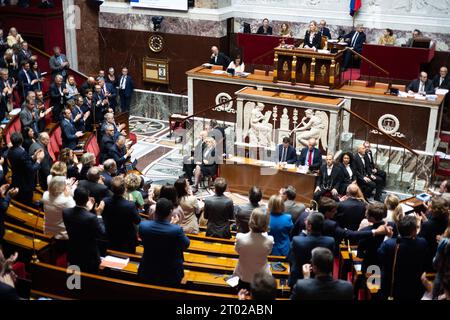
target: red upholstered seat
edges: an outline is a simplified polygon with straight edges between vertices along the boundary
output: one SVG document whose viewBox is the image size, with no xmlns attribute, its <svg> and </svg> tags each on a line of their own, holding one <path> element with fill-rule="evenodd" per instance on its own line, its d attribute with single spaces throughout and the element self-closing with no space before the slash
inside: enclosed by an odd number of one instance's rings
<svg viewBox="0 0 450 320">
<path fill-rule="evenodd" d="M 434 176 L 442 176 L 446 177 L 450 176 L 450 167 L 444 167 L 439 164 L 441 164 L 441 160 L 439 156 L 435 154 L 434 159 Z"/>
<path fill-rule="evenodd" d="M 50 142 L 47 147 L 48 152 L 54 163 L 57 159 L 57 158 L 55 154 L 55 149 L 54 151 L 53 146 Z"/>
<path fill-rule="evenodd" d="M 9 143 L 10 143 L 10 137 L 11 133 L 16 132 L 21 132 L 21 125 L 20 118 L 17 116 L 12 119 L 10 124 L 9 125 L 5 134 L 6 134 L 6 142 Z"/>
<path fill-rule="evenodd" d="M 54 130 L 52 134 L 55 138 L 59 148 L 58 148 L 59 150 L 62 146 L 62 134 L 60 126 L 57 126 Z"/>
<path fill-rule="evenodd" d="M 96 159 L 96 164 L 100 164 L 99 163 L 100 150 L 98 145 L 96 136 L 94 134 L 87 142 L 85 146 L 85 151 L 90 153 L 94 154 L 94 155 Z"/>
<path fill-rule="evenodd" d="M 60 147 L 57 142 L 56 137 L 53 133 L 50 138 L 49 149 L 51 148 L 53 153 L 54 158 L 57 159 L 59 156 L 60 151 Z"/>
</svg>

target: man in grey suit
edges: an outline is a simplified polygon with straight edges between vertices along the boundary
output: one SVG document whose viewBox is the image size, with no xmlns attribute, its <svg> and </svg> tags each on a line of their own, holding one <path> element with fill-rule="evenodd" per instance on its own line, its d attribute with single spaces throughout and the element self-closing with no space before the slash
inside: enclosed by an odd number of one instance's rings
<svg viewBox="0 0 450 320">
<path fill-rule="evenodd" d="M 39 170 L 39 184 L 44 191 L 48 189 L 47 181 L 47 177 L 50 173 L 50 171 L 53 161 L 48 151 L 48 145 L 50 141 L 50 138 L 47 132 L 43 132 L 38 135 L 38 140 L 31 145 L 29 149 L 29 156 L 33 156 L 38 149 L 42 149 L 44 152 L 44 157 L 41 163 L 41 166 Z"/>
<path fill-rule="evenodd" d="M 224 195 L 227 185 L 225 178 L 217 178 L 214 183 L 215 195 L 204 200 L 205 204 L 204 209 L 204 218 L 208 220 L 206 234 L 206 236 L 230 239 L 231 237 L 230 224 L 230 220 L 234 218 L 234 210 L 233 201 Z"/>
<path fill-rule="evenodd" d="M 257 208 L 261 208 L 264 207 L 259 204 L 262 198 L 262 192 L 260 188 L 256 186 L 252 186 L 249 192 L 249 202 L 245 204 L 237 206 L 236 211 L 236 224 L 238 233 L 245 233 L 249 232 L 249 224 L 248 226 L 250 216 L 253 210 Z"/>
<path fill-rule="evenodd" d="M 291 215 L 293 223 L 295 223 L 302 212 L 305 211 L 305 205 L 301 203 L 298 203 L 295 201 L 296 197 L 296 189 L 292 186 L 290 185 L 285 188 L 281 189 L 280 193 L 284 202 L 285 210 L 285 212 L 289 213 Z"/>
<path fill-rule="evenodd" d="M 67 73 L 68 68 L 69 70 L 70 65 L 65 55 L 61 53 L 60 47 L 56 46 L 52 49 L 54 50 L 54 54 L 49 60 L 49 64 L 51 71 L 52 79 L 53 81 L 55 77 L 58 73 L 59 74 L 63 77 L 63 81 L 64 83 L 66 79 L 68 74 Z"/>
<path fill-rule="evenodd" d="M 333 254 L 328 248 L 316 247 L 312 252 L 311 264 L 307 264 L 303 265 L 303 273 L 304 279 L 298 280 L 293 289 L 291 297 L 291 300 L 353 300 L 353 288 L 351 282 L 340 280 L 334 280 L 332 275 L 333 267 Z M 315 274 L 314 278 L 311 278 L 311 271 Z"/>
<path fill-rule="evenodd" d="M 25 107 L 21 110 L 19 116 L 21 124 L 23 137 L 24 136 L 25 137 L 27 133 L 23 130 L 27 127 L 32 127 L 34 131 L 35 129 L 33 125 L 34 123 L 33 114 L 35 106 L 35 100 L 31 98 L 27 98 L 25 103 L 26 103 Z"/>
</svg>

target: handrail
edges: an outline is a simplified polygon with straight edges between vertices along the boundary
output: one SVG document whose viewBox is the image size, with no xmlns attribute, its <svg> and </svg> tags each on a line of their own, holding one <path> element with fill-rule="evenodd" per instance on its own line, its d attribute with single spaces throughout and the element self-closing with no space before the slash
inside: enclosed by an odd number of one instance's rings
<svg viewBox="0 0 450 320">
<path fill-rule="evenodd" d="M 45 52 L 38 48 L 30 44 L 27 45 L 34 51 L 39 53 L 49 59 L 51 58 L 51 56 Z M 68 70 L 75 73 L 81 77 L 85 79 L 89 78 L 84 74 L 80 72 L 69 67 L 69 69 Z"/>
<path fill-rule="evenodd" d="M 419 154 L 403 143 L 397 139 L 387 134 L 371 123 L 356 113 L 344 107 L 340 107 L 344 110 L 357 118 L 363 122 L 370 127 L 378 131 L 379 132 L 388 139 L 393 141 L 400 145 L 402 147 L 418 157 L 420 155 Z"/>
<path fill-rule="evenodd" d="M 347 50 L 350 51 L 371 65 L 380 70 L 388 76 L 389 76 L 390 73 L 386 70 L 376 64 L 362 55 L 351 48 L 349 47 L 348 47 L 343 50 Z"/>
<path fill-rule="evenodd" d="M 272 50 L 268 51 L 263 54 L 256 57 L 252 60 L 251 60 L 250 64 L 256 64 L 255 62 L 269 55 L 269 54 L 273 54 L 274 50 L 273 52 L 273 48 Z"/>
<path fill-rule="evenodd" d="M 225 104 L 230 103 L 228 102 L 234 101 L 238 98 L 235 97 L 220 103 L 214 106 L 210 107 L 208 107 L 197 112 L 187 117 L 181 121 L 180 125 L 182 125 L 188 120 L 204 112 L 222 105 Z"/>
</svg>

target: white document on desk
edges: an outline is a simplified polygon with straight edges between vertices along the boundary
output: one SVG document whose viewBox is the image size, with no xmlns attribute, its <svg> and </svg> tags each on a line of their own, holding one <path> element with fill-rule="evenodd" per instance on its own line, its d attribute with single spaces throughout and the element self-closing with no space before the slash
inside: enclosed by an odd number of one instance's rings
<svg viewBox="0 0 450 320">
<path fill-rule="evenodd" d="M 300 166 L 297 168 L 297 172 L 305 174 L 307 173 L 309 168 L 307 167 L 309 166 Z"/>
<path fill-rule="evenodd" d="M 211 72 L 211 74 L 215 74 L 220 75 L 225 74 L 228 72 L 221 70 L 215 70 Z"/>
</svg>

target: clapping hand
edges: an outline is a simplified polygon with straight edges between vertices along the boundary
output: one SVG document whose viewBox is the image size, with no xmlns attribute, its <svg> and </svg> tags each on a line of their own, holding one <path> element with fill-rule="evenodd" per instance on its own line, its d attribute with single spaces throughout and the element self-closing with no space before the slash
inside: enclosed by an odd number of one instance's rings
<svg viewBox="0 0 450 320">
<path fill-rule="evenodd" d="M 309 279 L 311 275 L 311 264 L 304 264 L 302 268 L 302 272 L 303 272 L 304 279 Z"/>
<path fill-rule="evenodd" d="M 81 131 L 77 131 L 75 134 L 75 136 L 79 138 L 79 137 L 83 136 L 83 132 Z"/>
</svg>

